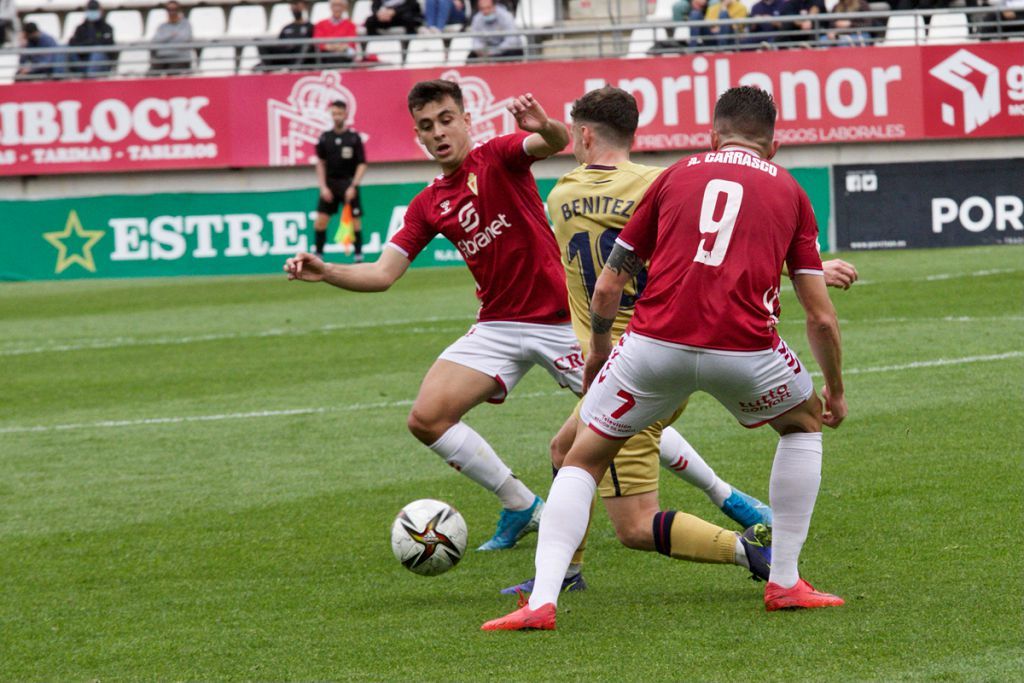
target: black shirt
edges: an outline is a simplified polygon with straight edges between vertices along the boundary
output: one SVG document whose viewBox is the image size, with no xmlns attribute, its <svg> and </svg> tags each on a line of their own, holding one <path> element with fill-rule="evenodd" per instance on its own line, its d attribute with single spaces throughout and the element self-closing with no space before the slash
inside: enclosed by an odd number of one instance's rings
<svg viewBox="0 0 1024 683">
<path fill-rule="evenodd" d="M 366 162 L 362 139 L 356 131 L 349 129 L 341 133 L 336 133 L 333 129 L 324 132 L 320 137 L 316 147 L 317 156 L 325 162 L 326 177 L 330 179 L 352 179 L 358 165 Z"/>
</svg>

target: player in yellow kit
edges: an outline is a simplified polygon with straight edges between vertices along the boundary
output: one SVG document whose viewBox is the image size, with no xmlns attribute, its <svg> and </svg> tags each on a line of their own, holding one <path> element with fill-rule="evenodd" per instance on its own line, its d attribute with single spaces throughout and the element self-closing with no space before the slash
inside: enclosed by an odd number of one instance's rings
<svg viewBox="0 0 1024 683">
<path fill-rule="evenodd" d="M 682 560 L 746 565 L 758 577 L 770 562 L 765 533 L 756 538 L 756 524 L 771 525 L 771 511 L 766 505 L 723 482 L 671 425 L 685 409 L 685 404 L 669 419 L 655 424 L 626 441 L 598 488 L 619 540 L 630 549 L 651 550 Z M 566 274 L 572 323 L 585 355 L 590 334 L 590 300 L 596 280 L 618 236 L 651 182 L 665 169 L 637 164 L 628 160 L 638 116 L 635 98 L 618 88 L 606 87 L 586 94 L 576 102 L 572 111 L 574 154 L 582 165 L 565 175 L 550 192 L 547 203 Z M 659 508 L 658 494 L 659 463 L 702 491 L 733 520 L 749 530 L 742 537 L 692 515 Z M 633 312 L 633 305 L 646 283 L 645 269 L 626 286 L 612 332 L 615 340 L 625 331 Z M 579 418 L 579 405 L 552 442 L 552 460 L 557 467 L 573 442 Z M 839 260 L 826 263 L 827 281 L 834 286 L 848 287 L 857 276 L 853 267 Z M 582 547 L 573 559 L 563 583 L 563 590 L 578 590 L 585 586 L 581 575 Z M 532 579 L 502 591 L 532 590 Z"/>
</svg>

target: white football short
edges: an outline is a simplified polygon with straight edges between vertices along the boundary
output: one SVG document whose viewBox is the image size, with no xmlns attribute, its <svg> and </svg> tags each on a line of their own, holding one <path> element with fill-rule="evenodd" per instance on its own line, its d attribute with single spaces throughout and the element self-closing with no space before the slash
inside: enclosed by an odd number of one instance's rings
<svg viewBox="0 0 1024 683">
<path fill-rule="evenodd" d="M 566 387 L 578 394 L 582 391 L 583 361 L 581 348 L 570 324 L 540 324 L 517 322 L 480 322 L 472 326 L 467 333 L 444 350 L 438 358 L 477 370 L 497 380 L 501 387 L 488 401 L 492 403 L 501 403 L 517 384 L 534 365 L 542 366 L 562 387 Z"/>
<path fill-rule="evenodd" d="M 669 418 L 693 392 L 703 391 L 712 395 L 746 427 L 757 427 L 800 405 L 812 395 L 813 387 L 810 372 L 781 339 L 777 348 L 754 352 L 728 352 L 678 345 L 628 333 L 623 336 L 587 394 L 581 410 L 581 419 L 600 435 L 616 439 L 630 437 L 659 419 Z"/>
</svg>

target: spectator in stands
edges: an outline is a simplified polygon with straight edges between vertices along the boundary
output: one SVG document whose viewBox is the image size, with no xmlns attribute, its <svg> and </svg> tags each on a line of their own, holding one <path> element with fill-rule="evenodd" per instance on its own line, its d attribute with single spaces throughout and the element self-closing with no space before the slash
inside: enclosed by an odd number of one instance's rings
<svg viewBox="0 0 1024 683">
<path fill-rule="evenodd" d="M 1019 36 L 1024 34 L 1024 0 L 992 0 L 991 4 L 997 11 L 992 14 L 982 14 L 980 23 L 984 25 L 978 30 L 986 39 L 1001 39 L 1012 36 Z"/>
<path fill-rule="evenodd" d="M 115 44 L 113 28 L 104 19 L 98 0 L 89 0 L 86 5 L 84 21 L 76 28 L 68 44 L 73 47 L 82 46 L 111 46 Z M 112 51 L 94 51 L 90 52 L 78 52 L 69 54 L 69 68 L 71 72 L 88 76 L 109 74 L 117 59 L 117 53 Z"/>
<path fill-rule="evenodd" d="M 20 57 L 19 67 L 14 80 L 35 80 L 53 77 L 63 73 L 66 55 L 59 53 L 40 54 L 24 53 Z M 57 41 L 51 36 L 41 31 L 35 23 L 27 22 L 23 25 L 22 38 L 24 48 L 53 48 L 58 47 Z"/>
<path fill-rule="evenodd" d="M 690 0 L 677 0 L 672 6 L 672 22 L 684 22 L 688 20 L 691 7 L 691 3 Z"/>
<path fill-rule="evenodd" d="M 365 26 L 367 34 L 373 36 L 379 35 L 383 31 L 394 28 L 403 28 L 407 34 L 415 34 L 423 24 L 423 15 L 418 0 L 373 0 L 371 8 L 371 15 L 366 19 Z"/>
<path fill-rule="evenodd" d="M 285 68 L 308 66 L 314 61 L 310 55 L 313 51 L 311 45 L 265 45 L 258 46 L 262 60 L 261 69 Z M 278 36 L 278 40 L 308 40 L 313 38 L 314 32 L 314 25 L 307 20 L 307 0 L 294 0 L 289 4 L 294 20 L 282 28 Z"/>
<path fill-rule="evenodd" d="M 821 40 L 822 44 L 829 46 L 866 46 L 871 44 L 870 21 L 865 19 L 826 19 L 824 24 L 825 30 Z M 849 14 L 857 12 L 866 12 L 870 9 L 866 0 L 840 0 L 832 9 L 832 14 Z"/>
<path fill-rule="evenodd" d="M 719 22 L 725 20 L 746 18 L 748 14 L 747 8 L 741 0 L 714 0 L 710 3 L 706 0 L 693 0 L 690 16 L 691 21 Z M 690 30 L 691 37 L 690 42 L 692 46 L 702 45 L 725 46 L 735 42 L 734 34 L 742 32 L 743 26 L 735 27 L 727 22 L 719 25 L 703 26 L 692 26 Z"/>
<path fill-rule="evenodd" d="M 801 47 L 806 47 L 818 41 L 819 22 L 815 15 L 825 14 L 826 10 L 823 0 L 787 0 L 782 10 L 782 15 L 794 18 L 786 25 L 785 30 L 790 33 L 780 39 L 785 42 L 796 44 Z"/>
<path fill-rule="evenodd" d="M 189 72 L 192 68 L 193 50 L 189 48 L 174 47 L 179 44 L 192 42 L 192 32 L 190 24 L 183 14 L 181 6 L 178 2 L 172 0 L 165 5 L 168 17 L 167 21 L 159 26 L 151 42 L 167 47 L 159 47 L 151 50 L 151 73 L 168 74 Z"/>
<path fill-rule="evenodd" d="M 356 37 L 358 33 L 357 27 L 348 17 L 348 0 L 330 0 L 329 4 L 331 15 L 315 25 L 313 35 L 314 39 L 335 39 Z M 322 43 L 317 46 L 322 64 L 334 64 L 351 63 L 356 57 L 356 44 L 351 42 L 342 42 L 338 39 L 328 43 Z"/>
<path fill-rule="evenodd" d="M 778 34 L 784 30 L 784 25 L 782 21 L 768 21 L 767 19 L 780 17 L 784 8 L 785 0 L 760 0 L 753 5 L 749 17 L 764 19 L 763 23 L 751 24 L 746 42 L 760 44 L 765 47 L 771 47 L 779 38 Z"/>
<path fill-rule="evenodd" d="M 15 4 L 15 0 L 0 0 L 0 47 L 2 47 L 9 41 L 14 42 L 15 37 L 19 31 L 19 21 Z"/>
<path fill-rule="evenodd" d="M 465 24 L 467 20 L 465 12 L 465 0 L 425 0 L 425 11 L 424 15 L 426 31 L 433 33 L 440 33 L 444 31 L 445 27 L 451 24 Z"/>
<path fill-rule="evenodd" d="M 473 38 L 471 50 L 468 55 L 468 60 L 505 60 L 524 56 L 522 35 L 509 35 L 479 36 Z M 517 28 L 512 13 L 502 5 L 496 5 L 494 0 L 477 0 L 477 12 L 473 15 L 468 32 L 479 34 L 517 32 Z"/>
</svg>

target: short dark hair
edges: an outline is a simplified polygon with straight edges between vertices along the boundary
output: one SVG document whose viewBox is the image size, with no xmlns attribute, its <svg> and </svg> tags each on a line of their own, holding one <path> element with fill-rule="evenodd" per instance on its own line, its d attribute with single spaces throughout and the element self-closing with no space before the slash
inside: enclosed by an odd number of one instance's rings
<svg viewBox="0 0 1024 683">
<path fill-rule="evenodd" d="M 606 86 L 586 93 L 574 102 L 570 115 L 574 122 L 591 124 L 597 131 L 599 136 L 614 144 L 627 148 L 632 146 L 634 135 L 638 126 L 639 112 L 636 100 L 633 95 L 619 88 Z"/>
<path fill-rule="evenodd" d="M 771 93 L 749 85 L 728 89 L 719 99 L 714 110 L 714 129 L 721 135 L 735 134 L 750 140 L 770 145 L 774 137 L 774 128 L 777 112 Z"/>
<path fill-rule="evenodd" d="M 459 84 L 452 81 L 440 80 L 421 81 L 415 84 L 409 93 L 407 102 L 410 113 L 432 102 L 439 102 L 447 97 L 451 97 L 460 111 L 464 111 L 463 96 Z"/>
<path fill-rule="evenodd" d="M 330 103 L 330 107 L 336 107 L 340 108 L 347 109 L 347 102 L 340 99 L 336 99 Z"/>
<path fill-rule="evenodd" d="M 26 22 L 22 28 L 24 33 L 28 34 L 32 34 L 39 33 L 38 27 L 35 23 L 31 22 Z"/>
</svg>

